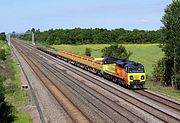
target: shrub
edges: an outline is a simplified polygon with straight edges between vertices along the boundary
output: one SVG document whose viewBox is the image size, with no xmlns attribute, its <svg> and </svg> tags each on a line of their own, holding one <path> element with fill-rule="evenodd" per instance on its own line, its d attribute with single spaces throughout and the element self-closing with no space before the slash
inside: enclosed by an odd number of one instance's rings
<svg viewBox="0 0 180 123">
<path fill-rule="evenodd" d="M 152 74 L 153 78 L 153 81 L 158 82 L 159 82 L 164 85 L 165 84 L 164 77 L 163 77 L 165 73 L 165 64 L 164 59 L 162 59 L 158 61 L 157 64 L 154 65 L 153 68 L 154 69 Z"/>
<path fill-rule="evenodd" d="M 132 52 L 128 52 L 125 48 L 124 46 L 115 44 L 108 47 L 104 47 L 106 48 L 102 49 L 103 57 L 112 57 L 117 58 L 124 59 L 128 60 L 129 58 L 132 54 Z"/>
<path fill-rule="evenodd" d="M 91 56 L 91 52 L 92 52 L 91 48 L 86 48 L 85 51 L 85 55 L 87 56 Z"/>
</svg>

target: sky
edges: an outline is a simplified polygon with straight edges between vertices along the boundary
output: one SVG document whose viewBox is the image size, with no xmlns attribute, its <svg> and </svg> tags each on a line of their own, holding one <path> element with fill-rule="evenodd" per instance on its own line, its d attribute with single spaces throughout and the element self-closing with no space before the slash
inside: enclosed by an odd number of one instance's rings
<svg viewBox="0 0 180 123">
<path fill-rule="evenodd" d="M 1 11 L 0 20 L 0 32 L 5 32 L 7 33 L 15 31 L 20 33 L 32 28 L 40 29 L 42 31 L 52 29 L 69 29 L 78 27 L 83 28 L 105 28 L 110 29 L 123 28 L 131 30 L 134 29 L 151 30 L 155 30 L 159 29 L 163 26 L 160 20 L 164 14 L 164 10 L 168 4 L 172 3 L 172 0 L 0 0 L 0 13 Z"/>
</svg>

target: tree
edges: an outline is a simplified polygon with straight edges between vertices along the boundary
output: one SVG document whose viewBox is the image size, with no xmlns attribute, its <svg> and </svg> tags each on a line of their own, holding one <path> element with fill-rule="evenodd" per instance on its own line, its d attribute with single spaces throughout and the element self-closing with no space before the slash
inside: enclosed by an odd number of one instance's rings
<svg viewBox="0 0 180 123">
<path fill-rule="evenodd" d="M 0 40 L 6 40 L 6 36 L 5 32 L 1 32 L 3 33 L 0 33 Z"/>
<path fill-rule="evenodd" d="M 36 31 L 34 27 L 33 29 L 32 27 L 31 32 L 35 33 L 35 31 Z"/>
<path fill-rule="evenodd" d="M 31 30 L 28 30 L 24 33 L 28 34 L 31 34 Z"/>
<path fill-rule="evenodd" d="M 180 80 L 179 82 L 180 76 L 180 67 L 179 69 L 180 63 L 180 0 L 173 0 L 171 4 L 167 6 L 165 10 L 165 14 L 162 19 L 162 23 L 164 24 L 163 31 L 164 37 L 163 46 L 163 50 L 165 53 L 166 62 L 165 65 L 165 73 L 166 73 L 164 77 L 166 77 L 165 80 L 165 81 L 168 85 L 172 85 L 172 87 L 179 88 L 180 88 Z M 167 77 L 168 75 L 168 79 Z"/>
<path fill-rule="evenodd" d="M 108 47 L 104 47 L 106 48 L 102 49 L 103 57 L 113 57 L 123 59 L 128 60 L 129 58 L 132 54 L 132 52 L 128 52 L 125 48 L 124 46 L 115 44 Z"/>
</svg>

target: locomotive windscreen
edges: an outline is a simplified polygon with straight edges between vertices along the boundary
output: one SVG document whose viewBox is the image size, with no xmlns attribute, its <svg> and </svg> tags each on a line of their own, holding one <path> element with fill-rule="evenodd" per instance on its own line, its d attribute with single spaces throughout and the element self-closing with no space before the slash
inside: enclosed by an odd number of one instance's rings
<svg viewBox="0 0 180 123">
<path fill-rule="evenodd" d="M 128 71 L 130 73 L 143 73 L 144 71 L 144 67 L 130 67 Z"/>
</svg>

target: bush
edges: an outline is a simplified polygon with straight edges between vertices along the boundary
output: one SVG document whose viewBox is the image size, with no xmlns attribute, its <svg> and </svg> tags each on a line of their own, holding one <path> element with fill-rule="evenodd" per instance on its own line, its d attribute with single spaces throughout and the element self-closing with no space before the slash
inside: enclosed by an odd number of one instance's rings
<svg viewBox="0 0 180 123">
<path fill-rule="evenodd" d="M 123 59 L 128 60 L 129 58 L 132 54 L 132 52 L 128 52 L 125 48 L 124 46 L 115 44 L 116 45 L 112 45 L 108 47 L 104 47 L 106 48 L 102 49 L 103 57 L 111 57 Z"/>
<path fill-rule="evenodd" d="M 154 69 L 152 74 L 153 78 L 153 81 L 161 83 L 163 85 L 165 85 L 164 77 L 163 77 L 165 73 L 165 64 L 164 59 L 162 59 L 158 61 L 157 64 L 154 65 L 153 68 Z"/>
<path fill-rule="evenodd" d="M 8 123 L 13 122 L 15 117 L 12 112 L 13 112 L 14 109 L 13 106 L 9 105 L 5 100 L 5 95 L 4 97 L 5 93 L 5 89 L 3 83 L 4 79 L 5 78 L 0 76 L 0 123 Z"/>
<path fill-rule="evenodd" d="M 5 32 L 1 32 L 3 33 L 0 33 L 0 40 L 6 40 L 6 36 Z"/>
<path fill-rule="evenodd" d="M 0 104 L 0 123 L 10 123 L 14 121 L 15 117 L 12 112 L 13 112 L 14 108 L 14 107 L 10 105 L 6 102 L 5 101 L 1 101 Z"/>
<path fill-rule="evenodd" d="M 174 82 L 174 87 L 178 90 L 180 90 L 180 73 L 178 74 L 177 74 L 173 76 Z"/>
<path fill-rule="evenodd" d="M 11 72 L 10 65 L 9 63 L 8 65 L 8 60 L 6 58 L 8 54 L 7 53 L 5 49 L 0 49 L 0 123 L 8 123 L 13 122 L 15 117 L 14 118 L 13 111 L 13 106 L 9 105 L 5 100 L 5 94 L 6 90 L 4 86 L 4 81 L 8 78 L 13 78 L 10 76 L 14 76 L 14 74 L 12 70 Z M 0 37 L 1 39 L 1 34 Z"/>
<path fill-rule="evenodd" d="M 87 56 L 91 56 L 91 52 L 92 52 L 91 48 L 86 48 L 85 51 L 85 55 Z"/>
<path fill-rule="evenodd" d="M 0 49 L 0 60 L 4 61 L 5 59 L 6 61 L 6 53 L 5 49 Z"/>
</svg>

